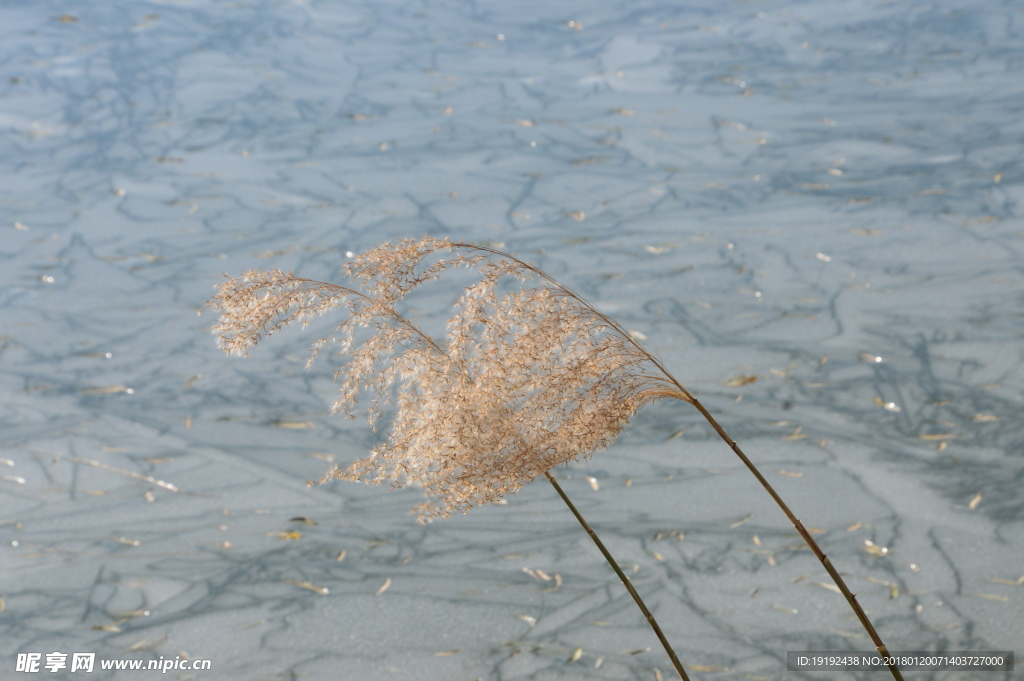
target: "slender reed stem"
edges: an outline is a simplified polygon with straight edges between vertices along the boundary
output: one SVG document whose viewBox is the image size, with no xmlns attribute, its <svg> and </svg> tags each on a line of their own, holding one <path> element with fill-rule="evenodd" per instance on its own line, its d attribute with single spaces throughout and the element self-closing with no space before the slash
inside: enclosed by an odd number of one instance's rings
<svg viewBox="0 0 1024 681">
<path fill-rule="evenodd" d="M 824 567 L 846 599 L 870 637 L 878 652 L 887 659 L 887 665 L 895 681 L 903 681 L 903 677 L 895 664 L 888 660 L 889 652 L 857 600 L 856 595 L 851 592 L 839 573 L 817 543 L 788 506 L 755 466 L 701 403 L 695 397 L 692 403 L 757 479 L 786 515 L 804 540 Z"/>
<path fill-rule="evenodd" d="M 574 505 L 554 478 L 549 472 L 545 472 L 546 476 L 585 530 L 597 546 L 637 604 L 668 654 L 678 674 L 683 681 L 690 681 L 681 663 L 661 629 L 654 616 L 648 609 L 628 578 L 617 564 L 605 546 Z"/>
</svg>

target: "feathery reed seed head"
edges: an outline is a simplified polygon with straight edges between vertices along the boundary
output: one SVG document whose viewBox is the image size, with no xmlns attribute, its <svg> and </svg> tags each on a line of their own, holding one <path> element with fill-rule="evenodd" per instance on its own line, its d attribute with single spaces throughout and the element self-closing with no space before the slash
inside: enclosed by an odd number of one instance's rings
<svg viewBox="0 0 1024 681">
<path fill-rule="evenodd" d="M 344 468 L 336 466 L 322 478 L 423 487 L 428 501 L 413 509 L 421 522 L 500 499 L 558 464 L 584 457 L 609 444 L 637 410 L 647 403 L 669 396 L 691 402 L 691 395 L 670 377 L 659 362 L 616 323 L 533 265 L 492 249 L 426 237 L 383 244 L 351 260 L 344 268 L 356 289 L 304 279 L 282 271 L 250 271 L 221 283 L 210 305 L 221 313 L 214 330 L 224 351 L 238 355 L 291 322 L 307 323 L 312 317 L 343 306 L 348 313 L 331 338 L 315 342 L 310 362 L 325 342 L 336 341 L 351 357 L 335 376 L 342 380 L 342 395 L 333 408 L 349 411 L 363 389 L 375 393 L 368 412 L 372 425 L 383 415 L 379 405 L 393 397 L 398 405 L 385 440 L 369 457 Z M 474 268 L 480 278 L 458 298 L 447 326 L 447 343 L 439 344 L 394 309 L 412 291 L 456 267 Z M 525 285 L 504 293 L 499 284 L 510 277 Z M 368 328 L 370 337 L 356 344 L 356 332 Z"/>
</svg>

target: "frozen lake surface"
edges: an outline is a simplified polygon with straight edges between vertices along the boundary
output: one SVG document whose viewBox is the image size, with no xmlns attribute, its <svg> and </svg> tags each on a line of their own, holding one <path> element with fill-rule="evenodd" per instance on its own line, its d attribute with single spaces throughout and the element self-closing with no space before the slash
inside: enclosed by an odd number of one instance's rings
<svg viewBox="0 0 1024 681">
<path fill-rule="evenodd" d="M 550 486 L 538 480 L 502 504 L 420 527 L 408 513 L 421 493 L 343 483 L 307 488 L 330 464 L 363 458 L 378 438 L 363 421 L 330 414 L 336 354 L 303 368 L 312 330 L 281 333 L 243 359 L 221 354 L 200 311 L 221 276 L 260 266 L 334 282 L 347 257 L 386 240 L 427 235 L 501 246 L 542 267 L 646 339 L 645 343 L 712 411 L 794 508 L 853 588 L 891 650 L 1024 650 L 1024 405 L 1021 344 L 1024 316 L 1024 7 L 1018 2 L 566 2 L 19 1 L 0 6 L 0 675 L 14 679 L 18 653 L 96 652 L 99 659 L 209 658 L 210 671 L 169 671 L 168 678 L 206 680 L 463 681 L 673 678 L 669 661 L 632 601 Z M 872 650 L 855 617 L 785 518 L 730 451 L 688 406 L 661 402 L 640 412 L 612 448 L 555 473 L 646 598 L 693 678 L 773 680 L 785 677 L 786 650 Z M 443 284 L 425 319 L 442 319 L 458 285 Z M 87 678 L 142 678 L 146 674 L 98 670 Z M 964 675 L 937 671 L 912 678 L 959 679 Z M 822 678 L 884 678 L 867 672 Z M 65 668 L 46 678 L 81 678 Z"/>
</svg>

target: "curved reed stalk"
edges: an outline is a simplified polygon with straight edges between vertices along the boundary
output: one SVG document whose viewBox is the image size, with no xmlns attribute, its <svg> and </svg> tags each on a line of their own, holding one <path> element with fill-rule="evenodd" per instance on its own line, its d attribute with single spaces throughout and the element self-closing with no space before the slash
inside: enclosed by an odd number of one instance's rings
<svg viewBox="0 0 1024 681">
<path fill-rule="evenodd" d="M 333 407 L 349 411 L 364 388 L 375 392 L 368 413 L 372 425 L 382 416 L 381 402 L 398 401 L 385 442 L 346 469 L 335 466 L 322 478 L 422 487 L 427 501 L 414 509 L 421 523 L 500 499 L 545 473 L 633 596 L 684 680 L 687 676 L 656 622 L 618 566 L 548 471 L 558 464 L 587 457 L 610 443 L 638 409 L 653 401 L 669 397 L 692 404 L 726 442 L 785 513 L 846 598 L 880 653 L 887 655 L 886 647 L 837 570 L 771 485 L 699 401 L 623 327 L 537 267 L 492 247 L 427 238 L 382 245 L 353 259 L 343 268 L 358 289 L 304 279 L 281 271 L 251 271 L 221 284 L 210 305 L 222 314 L 214 329 L 225 352 L 243 354 L 265 335 L 341 306 L 349 312 L 332 337 L 316 341 L 312 357 L 331 339 L 352 356 L 340 372 L 343 396 Z M 445 348 L 394 309 L 411 291 L 456 267 L 475 268 L 481 277 L 455 303 Z M 498 283 L 509 277 L 538 284 L 501 294 Z M 370 337 L 356 344 L 358 330 L 369 329 Z M 902 681 L 898 668 L 889 665 L 893 678 Z"/>
<path fill-rule="evenodd" d="M 554 487 L 556 491 L 570 509 L 581 525 L 596 545 L 636 603 L 665 649 L 675 669 L 683 681 L 690 681 L 674 650 L 671 646 L 656 620 L 632 585 L 631 581 L 620 568 L 603 543 L 578 510 L 555 479 L 548 471 L 545 475 Z"/>
<path fill-rule="evenodd" d="M 575 298 L 593 314 L 602 319 L 628 340 L 660 370 L 681 393 L 674 396 L 693 405 L 728 445 L 768 493 L 784 513 L 835 583 L 871 639 L 876 649 L 887 662 L 887 666 L 895 681 L 903 681 L 902 674 L 894 663 L 885 645 L 857 600 L 820 546 L 768 481 L 702 404 L 685 389 L 658 360 L 647 351 L 625 330 L 582 298 L 537 268 L 521 261 L 516 261 L 529 268 L 549 283 Z M 480 250 L 503 257 L 514 258 L 507 254 L 493 249 L 465 244 L 456 244 L 463 248 Z"/>
</svg>

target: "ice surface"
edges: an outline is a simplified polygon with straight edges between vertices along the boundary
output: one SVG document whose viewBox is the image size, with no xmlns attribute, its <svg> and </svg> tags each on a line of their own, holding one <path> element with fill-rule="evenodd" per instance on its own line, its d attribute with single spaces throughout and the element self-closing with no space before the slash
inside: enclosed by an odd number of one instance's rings
<svg viewBox="0 0 1024 681">
<path fill-rule="evenodd" d="M 346 255 L 398 237 L 438 236 L 499 245 L 541 266 L 636 332 L 715 413 L 817 536 L 893 650 L 1024 650 L 1024 484 L 1022 410 L 1024 13 L 1019 3 L 833 1 L 829 2 L 234 2 L 202 0 L 57 2 L 32 0 L 0 6 L 0 676 L 14 679 L 17 653 L 96 652 L 101 659 L 207 658 L 212 670 L 169 672 L 169 678 L 474 681 L 671 678 L 670 664 L 638 610 L 549 485 L 537 480 L 506 503 L 421 527 L 407 513 L 420 494 L 344 483 L 307 487 L 329 464 L 362 458 L 377 438 L 363 421 L 329 415 L 337 357 L 327 353 L 307 372 L 303 363 L 315 329 L 284 332 L 242 359 L 220 354 L 199 311 L 223 273 L 275 267 L 334 281 Z M 642 411 L 612 449 L 555 472 L 644 595 L 694 678 L 783 679 L 787 649 L 871 650 L 871 642 L 781 513 L 693 409 L 661 403 Z M 447 282 L 421 315 L 436 322 L 459 289 Z M 97 672 L 89 678 L 141 678 L 146 672 Z"/>
</svg>

